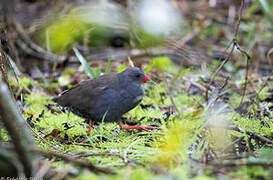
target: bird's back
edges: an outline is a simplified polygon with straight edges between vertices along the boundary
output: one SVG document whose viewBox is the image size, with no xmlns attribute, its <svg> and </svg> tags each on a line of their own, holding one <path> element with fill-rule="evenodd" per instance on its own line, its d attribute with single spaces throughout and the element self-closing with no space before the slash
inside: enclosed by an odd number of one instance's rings
<svg viewBox="0 0 273 180">
<path fill-rule="evenodd" d="M 53 98 L 53 101 L 59 105 L 67 108 L 67 109 L 80 116 L 87 119 L 93 119 L 95 120 L 99 118 L 97 116 L 101 117 L 98 112 L 103 111 L 102 106 L 98 107 L 97 105 L 100 101 L 107 100 L 105 97 L 105 94 L 109 94 L 109 91 L 118 92 L 119 90 L 117 74 L 108 74 L 96 78 L 87 80 L 80 83 L 72 88 L 65 91 L 58 96 Z"/>
</svg>

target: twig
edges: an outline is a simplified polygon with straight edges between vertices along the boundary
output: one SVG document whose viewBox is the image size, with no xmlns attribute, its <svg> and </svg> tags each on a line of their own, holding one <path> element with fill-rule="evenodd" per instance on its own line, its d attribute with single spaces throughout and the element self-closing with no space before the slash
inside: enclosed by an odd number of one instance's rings
<svg viewBox="0 0 273 180">
<path fill-rule="evenodd" d="M 34 145 L 34 142 L 32 138 L 28 132 L 28 129 L 25 121 L 19 112 L 18 108 L 13 99 L 5 83 L 3 83 L 0 79 L 0 120 L 3 121 L 3 122 L 5 126 L 8 131 L 13 143 L 19 159 L 23 166 L 26 177 L 31 177 L 33 176 L 35 171 L 35 167 L 34 162 L 35 158 L 27 149 L 30 145 Z"/>
<path fill-rule="evenodd" d="M 87 168 L 91 171 L 95 173 L 113 174 L 117 174 L 115 172 L 110 169 L 106 168 L 98 167 L 92 164 L 91 162 L 77 159 L 70 157 L 66 155 L 60 154 L 54 151 L 46 150 L 35 148 L 31 148 L 31 151 L 39 153 L 45 156 L 50 158 L 52 157 L 56 157 L 62 159 L 62 160 L 70 162 L 74 164 L 75 165 L 82 167 Z"/>
<path fill-rule="evenodd" d="M 117 153 L 97 153 L 89 154 L 85 153 L 87 154 L 79 154 L 72 157 L 77 158 L 84 157 L 97 156 L 101 156 L 108 157 L 113 156 L 117 157 L 121 159 L 126 163 L 129 163 L 139 165 L 144 166 L 144 164 L 139 162 L 135 160 L 131 160 L 127 158 L 127 162 L 125 162 L 125 158 L 119 154 Z"/>
<path fill-rule="evenodd" d="M 216 75 L 222 68 L 230 59 L 235 47 L 235 45 L 230 42 L 230 43 L 226 49 L 225 51 L 227 51 L 232 44 L 232 47 L 228 55 L 220 65 L 214 72 L 211 76 L 210 79 L 209 86 L 211 85 Z"/>
<path fill-rule="evenodd" d="M 228 56 L 217 69 L 212 75 L 210 79 L 210 82 L 207 90 L 206 97 L 207 101 L 208 99 L 208 92 L 209 88 L 213 81 L 215 76 L 221 69 L 229 60 L 230 59 L 233 52 L 235 48 L 236 47 L 240 52 L 241 53 L 247 57 L 246 69 L 245 80 L 243 91 L 243 93 L 240 104 L 242 103 L 246 92 L 248 78 L 249 62 L 250 58 L 251 58 L 249 54 L 239 46 L 238 41 L 238 33 L 241 20 L 242 13 L 245 1 L 243 0 L 241 0 L 241 5 L 239 11 L 238 19 L 236 22 L 234 33 L 234 37 L 233 37 L 232 41 L 228 47 L 229 48 L 232 43 L 232 47 L 230 52 Z"/>
<path fill-rule="evenodd" d="M 253 132 L 247 131 L 248 130 L 243 130 L 242 128 L 235 126 L 230 126 L 229 128 L 236 131 L 243 133 L 245 133 L 251 136 L 253 136 L 257 138 L 262 141 L 267 143 L 273 145 L 273 141 L 265 137 L 260 135 Z"/>
<path fill-rule="evenodd" d="M 237 39 L 239 27 L 240 25 L 242 13 L 244 5 L 245 0 L 241 0 L 241 4 L 239 12 L 239 15 L 236 27 L 235 28 L 235 32 L 233 40 L 233 43 L 240 52 L 245 55 L 247 59 L 246 66 L 245 80 L 243 90 L 243 94 L 241 99 L 240 104 L 241 105 L 245 96 L 246 92 L 248 78 L 249 62 L 250 58 L 251 58 L 249 54 L 239 46 Z"/>
<path fill-rule="evenodd" d="M 232 44 L 232 47 L 228 55 L 218 68 L 217 68 L 211 76 L 210 79 L 210 81 L 207 87 L 206 94 L 206 100 L 208 103 L 208 92 L 211 85 L 215 78 L 216 74 L 218 74 L 218 73 L 222 68 L 231 58 L 231 56 L 235 48 L 235 45 L 231 43 L 227 48 L 226 51 Z"/>
<path fill-rule="evenodd" d="M 183 77 L 183 80 L 187 81 L 194 86 L 200 89 L 201 91 L 206 92 L 207 88 L 205 87 L 201 84 L 197 82 L 195 82 L 185 77 Z"/>
<path fill-rule="evenodd" d="M 232 160 L 230 161 L 215 162 L 211 162 L 207 163 L 210 165 L 217 166 L 226 166 L 230 167 L 235 166 L 262 166 L 264 167 L 273 166 L 273 162 L 272 161 L 270 162 L 271 161 L 263 162 L 255 162 L 239 160 Z"/>
<path fill-rule="evenodd" d="M 181 115 L 180 111 L 177 107 L 174 101 L 173 96 L 169 88 L 168 82 L 166 80 L 165 82 L 166 90 L 169 96 L 173 106 L 177 112 L 179 116 L 180 115 Z"/>
<path fill-rule="evenodd" d="M 38 45 L 33 42 L 24 31 L 23 27 L 14 20 L 12 21 L 14 22 L 13 25 L 15 30 L 18 34 L 17 44 L 19 45 L 21 49 L 25 51 L 27 53 L 38 58 L 50 61 L 56 63 L 62 63 L 68 58 L 65 56 L 59 56 L 51 52 L 47 51 Z"/>
</svg>

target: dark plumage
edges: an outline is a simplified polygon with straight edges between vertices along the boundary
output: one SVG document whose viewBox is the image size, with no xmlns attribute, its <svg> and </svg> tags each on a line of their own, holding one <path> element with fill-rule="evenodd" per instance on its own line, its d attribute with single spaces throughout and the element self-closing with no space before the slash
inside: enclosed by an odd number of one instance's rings
<svg viewBox="0 0 273 180">
<path fill-rule="evenodd" d="M 103 75 L 102 76 L 87 80 L 82 82 L 70 89 L 65 91 L 58 96 L 52 99 L 53 101 L 62 106 L 67 108 L 72 112 L 79 116 L 92 121 L 101 122 L 104 117 L 104 122 L 118 122 L 123 114 L 131 110 L 141 102 L 143 95 L 143 90 L 141 84 L 148 78 L 143 71 L 138 68 L 129 68 L 124 71 L 120 73 L 114 73 Z"/>
</svg>

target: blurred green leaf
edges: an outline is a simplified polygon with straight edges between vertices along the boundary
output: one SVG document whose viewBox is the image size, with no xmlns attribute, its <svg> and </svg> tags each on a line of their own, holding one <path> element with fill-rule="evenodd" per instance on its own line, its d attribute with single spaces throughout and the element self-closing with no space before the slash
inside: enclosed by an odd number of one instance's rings
<svg viewBox="0 0 273 180">
<path fill-rule="evenodd" d="M 124 63 L 122 64 L 121 64 L 118 70 L 118 74 L 119 73 L 125 70 L 126 68 L 125 67 L 125 63 Z"/>
<path fill-rule="evenodd" d="M 50 47 L 51 50 L 56 53 L 62 53 L 67 50 L 67 48 L 71 47 L 72 44 L 83 35 L 86 30 L 91 25 L 88 25 L 80 19 L 78 14 L 74 13 L 72 13 L 68 15 L 63 17 L 56 20 L 50 25 L 43 30 L 41 35 L 44 42 L 45 42 L 45 46 Z"/>
<path fill-rule="evenodd" d="M 257 1 L 254 3 L 249 7 L 245 16 L 247 17 L 245 18 L 250 18 L 253 13 L 256 9 L 260 7 L 260 5 L 259 1 Z"/>
<path fill-rule="evenodd" d="M 159 70 L 166 71 L 171 67 L 172 67 L 172 61 L 168 58 L 170 57 L 163 56 L 161 57 L 156 57 L 152 59 L 148 67 L 147 66 L 144 70 L 145 73 L 149 72 L 152 68 L 155 68 Z"/>
<path fill-rule="evenodd" d="M 150 65 L 148 66 L 143 70 L 145 74 L 146 73 L 147 73 L 152 70 L 153 67 Z"/>
<path fill-rule="evenodd" d="M 97 77 L 101 75 L 101 68 L 99 66 L 96 70 L 95 77 Z"/>
</svg>

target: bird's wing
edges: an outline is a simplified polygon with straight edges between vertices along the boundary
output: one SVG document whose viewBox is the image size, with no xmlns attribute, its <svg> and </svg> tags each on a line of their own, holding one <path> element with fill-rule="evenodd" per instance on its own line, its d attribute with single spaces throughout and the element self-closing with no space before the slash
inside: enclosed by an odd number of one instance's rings
<svg viewBox="0 0 273 180">
<path fill-rule="evenodd" d="M 107 74 L 96 78 L 84 81 L 73 87 L 72 88 L 65 91 L 58 96 L 53 99 L 55 102 L 62 106 L 75 107 L 79 108 L 80 109 L 87 109 L 95 106 L 97 100 L 106 90 L 110 88 L 118 91 L 119 87 L 119 80 L 117 76 L 117 74 Z"/>
</svg>

